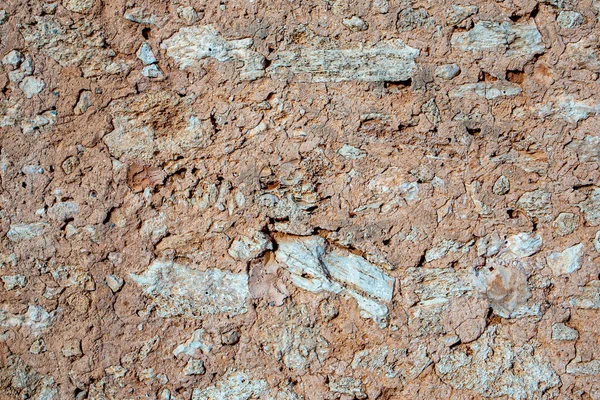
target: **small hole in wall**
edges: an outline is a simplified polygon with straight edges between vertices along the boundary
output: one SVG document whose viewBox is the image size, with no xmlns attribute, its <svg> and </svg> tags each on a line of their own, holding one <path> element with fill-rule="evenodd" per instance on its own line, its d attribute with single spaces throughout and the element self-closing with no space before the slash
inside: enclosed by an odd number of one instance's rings
<svg viewBox="0 0 600 400">
<path fill-rule="evenodd" d="M 142 35 L 144 39 L 149 39 L 151 30 L 150 28 L 143 28 L 142 31 Z"/>
<path fill-rule="evenodd" d="M 27 183 L 26 182 L 22 182 L 21 185 L 24 189 L 25 188 L 27 187 Z"/>
</svg>

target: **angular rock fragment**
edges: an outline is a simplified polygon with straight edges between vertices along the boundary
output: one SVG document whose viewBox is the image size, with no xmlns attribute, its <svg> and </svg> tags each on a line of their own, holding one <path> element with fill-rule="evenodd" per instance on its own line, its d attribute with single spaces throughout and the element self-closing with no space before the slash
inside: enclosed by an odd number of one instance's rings
<svg viewBox="0 0 600 400">
<path fill-rule="evenodd" d="M 370 81 L 393 82 L 406 81 L 411 78 L 416 68 L 415 60 L 420 51 L 406 45 L 400 40 L 381 41 L 374 45 L 355 48 L 339 49 L 335 48 L 325 49 L 306 47 L 299 48 L 295 51 L 278 52 L 267 71 L 274 77 L 280 76 L 284 77 L 289 73 L 298 76 L 299 81 L 318 82 Z"/>
<path fill-rule="evenodd" d="M 46 231 L 49 226 L 49 224 L 42 222 L 36 222 L 38 223 L 24 224 L 15 224 L 11 225 L 7 236 L 12 242 L 17 242 L 34 238 L 43 235 Z"/>
<path fill-rule="evenodd" d="M 584 375 L 596 376 L 600 375 L 600 359 L 595 359 L 584 363 L 579 355 L 569 363 L 566 368 L 567 373 L 577 376 L 586 376 Z"/>
<path fill-rule="evenodd" d="M 210 387 L 193 389 L 192 400 L 226 400 L 247 400 L 253 398 L 259 398 L 267 392 L 268 388 L 267 381 L 260 379 L 252 379 L 248 371 L 231 371 L 217 381 L 215 385 Z"/>
<path fill-rule="evenodd" d="M 114 294 L 115 293 L 117 292 L 121 289 L 124 284 L 124 280 L 121 278 L 115 275 L 107 275 L 106 278 L 106 283 Z"/>
<path fill-rule="evenodd" d="M 446 64 L 436 67 L 435 74 L 436 76 L 446 80 L 449 80 L 457 76 L 460 72 L 460 67 L 456 64 Z"/>
<path fill-rule="evenodd" d="M 600 115 L 600 102 L 596 101 L 592 98 L 581 100 L 576 99 L 570 95 L 565 94 L 561 95 L 556 95 L 552 97 L 553 100 L 538 107 L 538 114 L 542 119 L 549 117 L 562 119 L 570 123 L 576 123 L 582 120 L 586 120 L 590 117 Z"/>
<path fill-rule="evenodd" d="M 584 247 L 581 243 L 568 248 L 561 252 L 554 252 L 547 256 L 548 265 L 553 272 L 555 276 L 563 275 L 573 273 L 581 268 Z"/>
<path fill-rule="evenodd" d="M 455 89 L 450 90 L 449 95 L 453 98 L 460 98 L 465 97 L 470 94 L 474 94 L 487 99 L 494 99 L 502 97 L 507 97 L 516 96 L 522 92 L 521 86 L 507 82 L 499 81 L 496 82 L 481 82 L 462 85 Z"/>
<path fill-rule="evenodd" d="M 528 257 L 538 252 L 542 245 L 542 240 L 541 236 L 524 232 L 512 236 L 507 239 L 507 247 L 512 253 L 518 257 Z"/>
<path fill-rule="evenodd" d="M 487 397 L 500 397 L 505 396 L 518 400 L 542 398 L 545 392 L 561 383 L 559 377 L 553 369 L 549 361 L 533 343 L 526 343 L 517 347 L 510 341 L 500 335 L 496 326 L 490 326 L 482 336 L 474 342 L 467 345 L 459 346 L 448 355 L 442 356 L 435 368 L 438 375 L 446 383 L 457 389 L 467 389 L 476 391 Z"/>
<path fill-rule="evenodd" d="M 502 175 L 501 175 L 496 181 L 493 186 L 492 190 L 494 194 L 499 195 L 504 195 L 508 193 L 510 189 L 510 182 L 506 176 Z"/>
<path fill-rule="evenodd" d="M 499 52 L 504 54 L 509 57 L 518 57 L 523 56 L 530 60 L 534 55 L 543 53 L 545 50 L 541 35 L 534 23 L 519 23 L 515 24 L 508 22 L 501 23 L 486 21 L 478 21 L 471 30 L 464 32 L 458 32 L 453 34 L 451 40 L 452 46 L 456 47 L 464 51 L 474 52 L 478 51 Z"/>
<path fill-rule="evenodd" d="M 544 190 L 538 189 L 534 191 L 524 193 L 518 200 L 516 204 L 530 216 L 539 218 L 544 221 L 548 222 L 550 219 L 549 215 L 552 209 L 552 195 Z"/>
<path fill-rule="evenodd" d="M 562 323 L 552 324 L 552 336 L 551 336 L 553 340 L 561 340 L 572 341 L 578 339 L 579 335 L 577 330 L 566 325 Z"/>
<path fill-rule="evenodd" d="M 580 293 L 569 298 L 568 303 L 571 307 L 573 307 L 584 309 L 600 309 L 600 280 L 592 280 L 582 287 L 577 289 Z"/>
<path fill-rule="evenodd" d="M 356 32 L 363 31 L 368 29 L 368 24 L 358 16 L 353 16 L 353 17 L 346 19 L 343 20 L 343 24 L 349 29 L 354 32 Z"/>
<path fill-rule="evenodd" d="M 256 232 L 252 239 L 246 236 L 242 236 L 238 239 L 234 240 L 228 250 L 228 254 L 235 259 L 247 261 L 255 258 L 259 256 L 267 250 L 273 248 L 270 240 L 267 235 L 261 232 Z"/>
<path fill-rule="evenodd" d="M 356 299 L 360 308 L 373 318 L 380 325 L 386 326 L 387 308 L 383 303 L 389 303 L 392 299 L 394 284 L 394 279 L 361 257 L 338 249 L 329 249 L 325 240 L 318 236 L 301 237 L 289 236 L 276 237 L 278 247 L 276 254 L 277 260 L 286 265 L 291 274 L 293 283 L 303 289 L 313 292 L 326 291 L 349 294 Z"/>
<path fill-rule="evenodd" d="M 554 226 L 558 235 L 563 236 L 568 235 L 572 233 L 578 228 L 579 224 L 579 216 L 572 213 L 560 213 L 553 223 L 553 227 Z"/>
<path fill-rule="evenodd" d="M 220 62 L 238 60 L 244 63 L 240 73 L 240 78 L 253 80 L 265 75 L 265 58 L 259 53 L 249 50 L 254 41 L 250 38 L 229 41 L 220 36 L 216 29 L 212 26 L 207 26 L 195 26 L 182 28 L 170 38 L 162 42 L 161 47 L 166 50 L 168 56 L 174 59 L 181 69 L 192 67 L 197 68 L 202 66 L 201 61 L 207 58 L 213 58 Z"/>
<path fill-rule="evenodd" d="M 16 289 L 25 287 L 27 281 L 25 276 L 21 275 L 5 275 L 7 276 L 2 276 L 1 278 L 4 283 L 4 287 L 6 291 L 10 291 Z"/>
<path fill-rule="evenodd" d="M 588 195 L 587 199 L 577 205 L 583 214 L 585 220 L 592 226 L 596 226 L 600 225 L 600 188 L 594 188 Z"/>
<path fill-rule="evenodd" d="M 571 29 L 576 28 L 580 26 L 584 23 L 584 19 L 583 15 L 578 12 L 574 11 L 561 11 L 557 17 L 556 21 L 562 28 L 567 29 Z"/>
<path fill-rule="evenodd" d="M 185 343 L 178 345 L 173 352 L 173 354 L 176 358 L 179 354 L 185 354 L 191 357 L 194 357 L 196 353 L 196 350 L 201 350 L 205 354 L 209 353 L 212 348 L 212 345 L 206 341 L 205 337 L 204 337 L 206 333 L 204 329 L 198 329 L 193 332 L 189 340 Z"/>
<path fill-rule="evenodd" d="M 247 312 L 246 301 L 248 297 L 248 278 L 246 274 L 237 274 L 216 269 L 209 269 L 205 271 L 199 271 L 183 265 L 172 262 L 155 260 L 149 267 L 147 271 L 140 275 L 131 274 L 131 278 L 136 282 L 153 301 L 157 307 L 159 317 L 168 317 L 182 315 L 192 318 L 200 318 L 207 314 L 223 313 L 232 316 Z"/>
</svg>

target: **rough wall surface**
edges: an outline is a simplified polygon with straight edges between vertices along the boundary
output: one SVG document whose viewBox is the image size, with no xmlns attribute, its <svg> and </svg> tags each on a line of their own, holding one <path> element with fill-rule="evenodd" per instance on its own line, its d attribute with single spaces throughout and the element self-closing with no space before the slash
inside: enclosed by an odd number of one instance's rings
<svg viewBox="0 0 600 400">
<path fill-rule="evenodd" d="M 600 399 L 600 22 L 599 0 L 398 1 L 288 0 L 3 0 L 0 11 L 0 399 L 240 399 Z"/>
</svg>

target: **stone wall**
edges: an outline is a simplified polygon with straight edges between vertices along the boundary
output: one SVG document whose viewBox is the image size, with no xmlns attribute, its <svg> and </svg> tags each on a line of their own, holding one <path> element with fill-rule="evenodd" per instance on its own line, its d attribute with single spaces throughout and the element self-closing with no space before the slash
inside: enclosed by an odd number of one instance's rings
<svg viewBox="0 0 600 400">
<path fill-rule="evenodd" d="M 13 399 L 310 400 L 331 399 L 600 399 L 600 2 L 596 0 L 399 1 L 289 0 L 4 0 L 0 6 L 0 398 Z"/>
</svg>

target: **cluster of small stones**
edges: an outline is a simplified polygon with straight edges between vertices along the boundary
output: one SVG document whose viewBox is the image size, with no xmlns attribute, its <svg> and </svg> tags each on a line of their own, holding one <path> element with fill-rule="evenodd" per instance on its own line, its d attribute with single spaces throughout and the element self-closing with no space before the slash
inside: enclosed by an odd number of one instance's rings
<svg viewBox="0 0 600 400">
<path fill-rule="evenodd" d="M 600 0 L 395 1 L 383 0 L 240 1 L 192 0 L 7 0 L 0 2 L 0 399 L 310 400 L 393 399 L 600 399 Z"/>
</svg>

